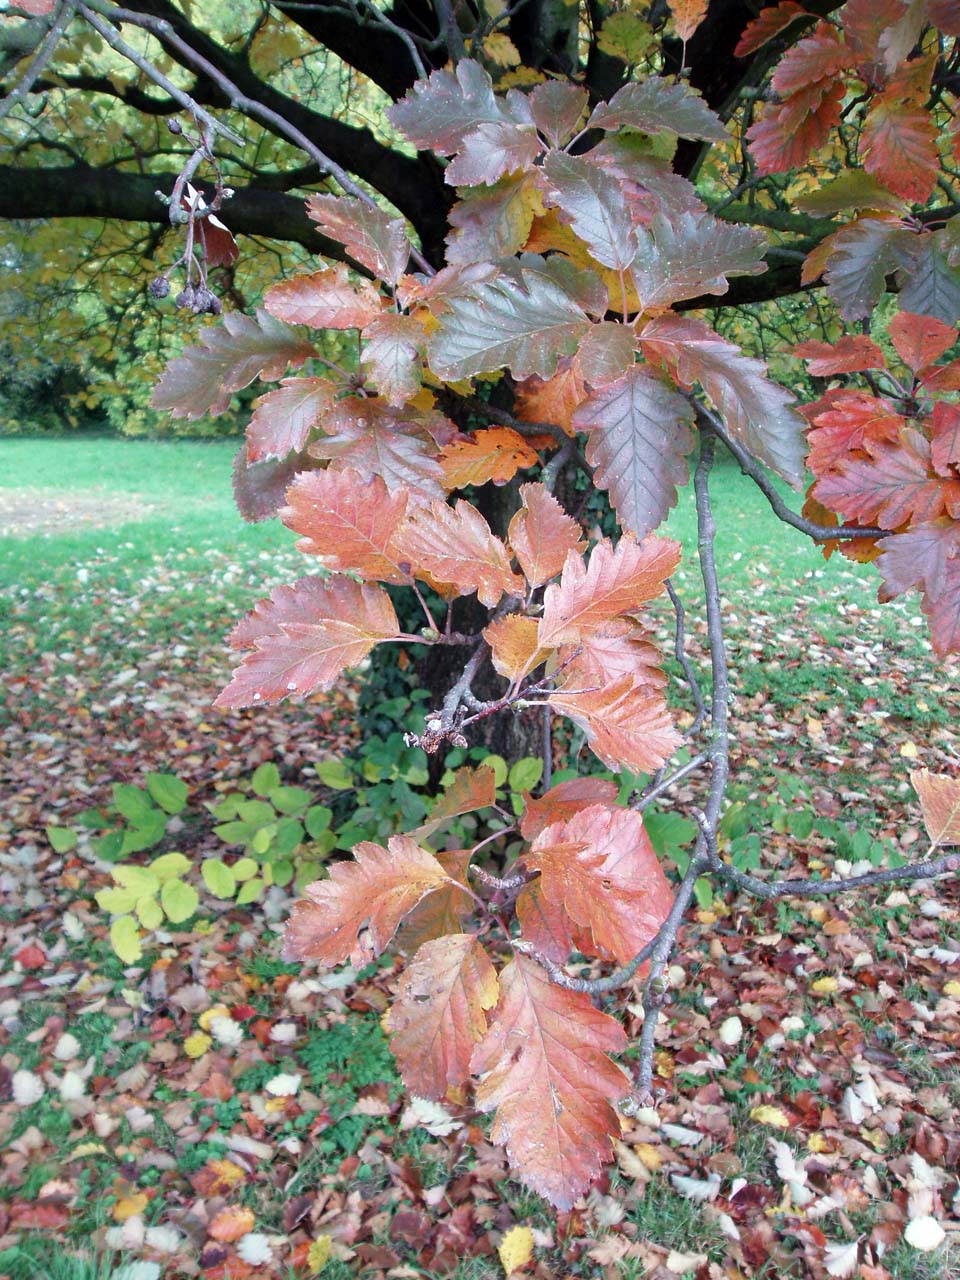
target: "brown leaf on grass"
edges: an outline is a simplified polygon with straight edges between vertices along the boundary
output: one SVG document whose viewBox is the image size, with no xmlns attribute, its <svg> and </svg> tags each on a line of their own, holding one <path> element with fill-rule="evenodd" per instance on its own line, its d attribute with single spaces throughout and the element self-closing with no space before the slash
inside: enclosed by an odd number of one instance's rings
<svg viewBox="0 0 960 1280">
<path fill-rule="evenodd" d="M 925 768 L 910 772 L 910 780 L 920 800 L 926 829 L 933 845 L 960 845 L 960 779 L 943 774 L 936 774 Z"/>
</svg>

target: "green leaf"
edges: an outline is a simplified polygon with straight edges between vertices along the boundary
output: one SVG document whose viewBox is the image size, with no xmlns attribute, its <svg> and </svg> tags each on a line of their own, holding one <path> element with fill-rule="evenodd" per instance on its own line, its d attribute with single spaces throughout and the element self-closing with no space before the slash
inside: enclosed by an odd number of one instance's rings
<svg viewBox="0 0 960 1280">
<path fill-rule="evenodd" d="M 294 866 L 289 860 L 280 860 L 272 864 L 273 882 L 279 886 L 283 887 L 290 883 L 294 875 Z"/>
<path fill-rule="evenodd" d="M 281 780 L 279 770 L 275 764 L 268 762 L 259 766 L 255 771 L 251 780 L 252 788 L 257 795 L 265 798 L 273 791 L 279 787 Z"/>
<path fill-rule="evenodd" d="M 145 780 L 150 795 L 158 806 L 168 814 L 173 815 L 180 813 L 186 805 L 188 794 L 188 789 L 185 783 L 174 775 L 162 773 L 149 773 Z"/>
<path fill-rule="evenodd" d="M 696 824 L 674 812 L 659 812 L 648 808 L 644 813 L 644 827 L 658 856 L 671 856 L 676 861 L 676 852 L 694 840 L 697 834 Z"/>
<path fill-rule="evenodd" d="M 132 965 L 138 962 L 142 955 L 139 930 L 133 917 L 129 915 L 124 915 L 113 922 L 110 931 L 111 946 L 116 954 L 125 964 Z"/>
<path fill-rule="evenodd" d="M 53 826 L 47 826 L 45 830 L 48 840 L 56 853 L 67 853 L 76 848 L 78 841 L 77 833 L 72 829 Z"/>
<path fill-rule="evenodd" d="M 138 900 L 136 907 L 137 918 L 144 929 L 151 931 L 160 927 L 163 922 L 163 910 L 155 897 L 145 897 Z"/>
<path fill-rule="evenodd" d="M 276 818 L 276 812 L 271 804 L 263 800 L 250 800 L 242 803 L 239 807 L 239 813 L 242 820 L 246 823 L 261 826 L 274 822 Z"/>
<path fill-rule="evenodd" d="M 142 818 L 154 808 L 150 797 L 147 792 L 138 787 L 124 783 L 114 783 L 112 789 L 114 806 L 121 815 L 134 823 L 139 823 Z"/>
<path fill-rule="evenodd" d="M 577 294 L 583 293 L 588 276 L 593 280 L 592 311 L 600 317 L 606 308 L 605 292 L 594 274 L 580 272 L 574 275 L 555 260 L 524 253 L 519 259 L 500 260 L 498 273 L 490 279 L 463 283 L 460 292 L 446 292 L 437 327 L 428 340 L 428 364 L 443 380 L 454 381 L 507 368 L 519 379 L 535 375 L 548 380 L 556 371 L 559 357 L 573 355 L 590 322 Z"/>
<path fill-rule="evenodd" d="M 192 886 L 181 880 L 175 879 L 166 882 L 161 888 L 160 899 L 163 909 L 171 923 L 179 924 L 190 918 L 196 911 L 199 904 L 199 895 Z"/>
<path fill-rule="evenodd" d="M 140 821 L 128 828 L 123 834 L 122 852 L 124 856 L 151 848 L 162 840 L 166 833 L 166 816 L 160 809 L 148 809 Z"/>
<path fill-rule="evenodd" d="M 76 820 L 79 825 L 86 829 L 93 830 L 98 830 L 109 825 L 110 821 L 108 817 L 102 810 L 91 807 L 80 812 Z"/>
<path fill-rule="evenodd" d="M 320 834 L 328 829 L 333 815 L 331 809 L 326 806 L 316 805 L 308 809 L 304 819 L 306 831 L 312 839 L 318 838 Z"/>
<path fill-rule="evenodd" d="M 510 790 L 517 792 L 529 791 L 539 783 L 543 773 L 543 760 L 539 757 L 523 757 L 514 763 L 509 772 L 508 778 Z"/>
<path fill-rule="evenodd" d="M 269 801 L 279 813 L 286 814 L 293 814 L 309 805 L 312 798 L 311 793 L 302 788 L 281 786 L 276 788 L 269 793 Z"/>
<path fill-rule="evenodd" d="M 258 829 L 252 824 L 239 821 L 231 821 L 214 826 L 214 833 L 227 844 L 249 844 Z"/>
<path fill-rule="evenodd" d="M 276 827 L 274 825 L 263 827 L 256 831 L 250 843 L 253 853 L 261 857 L 267 854 L 270 849 L 273 837 L 276 831 Z"/>
<path fill-rule="evenodd" d="M 137 897 L 150 896 L 156 895 L 160 888 L 160 879 L 153 872 L 146 868 L 128 865 L 114 867 L 111 873 L 116 883 L 134 893 Z"/>
<path fill-rule="evenodd" d="M 232 820 L 238 816 L 240 804 L 247 798 L 241 793 L 234 792 L 227 795 L 217 803 L 207 806 L 214 817 L 224 822 Z"/>
<path fill-rule="evenodd" d="M 171 879 L 182 876 L 190 870 L 191 862 L 182 852 L 171 852 L 162 855 L 152 861 L 149 865 L 149 871 L 157 877 L 161 884 Z"/>
<path fill-rule="evenodd" d="M 124 843 L 124 833 L 120 831 L 110 831 L 102 837 L 92 840 L 91 845 L 97 857 L 108 862 L 113 862 L 122 855 Z"/>
<path fill-rule="evenodd" d="M 110 887 L 97 892 L 95 897 L 100 908 L 114 915 L 121 915 L 133 910 L 137 902 L 137 894 L 129 889 Z"/>
<path fill-rule="evenodd" d="M 354 785 L 354 776 L 352 770 L 341 759 L 328 759 L 320 762 L 316 767 L 316 773 L 324 785 L 338 791 L 352 789 Z"/>
<path fill-rule="evenodd" d="M 257 862 L 253 858 L 247 857 L 241 858 L 230 868 L 237 882 L 240 883 L 248 880 L 257 873 L 259 867 Z"/>
<path fill-rule="evenodd" d="M 208 889 L 217 897 L 223 899 L 232 899 L 236 891 L 237 881 L 235 872 L 220 859 L 211 858 L 205 860 L 201 865 L 201 875 Z M 256 865 L 251 858 L 248 860 L 255 871 Z"/>
<path fill-rule="evenodd" d="M 494 753 L 483 758 L 482 765 L 493 770 L 495 787 L 502 787 L 506 782 L 508 777 L 509 771 L 507 764 L 503 757 Z"/>
<path fill-rule="evenodd" d="M 699 906 L 703 910 L 708 910 L 712 906 L 714 898 L 713 889 L 710 880 L 705 877 L 699 877 L 694 884 L 694 896 Z"/>
<path fill-rule="evenodd" d="M 236 901 L 237 905 L 245 905 L 256 901 L 259 897 L 264 887 L 264 882 L 260 877 L 246 881 L 242 886 L 237 896 Z"/>
<path fill-rule="evenodd" d="M 277 825 L 277 830 L 272 842 L 271 854 L 273 859 L 287 857 L 303 842 L 305 835 L 304 827 L 297 819 L 290 817 L 284 817 Z"/>
</svg>

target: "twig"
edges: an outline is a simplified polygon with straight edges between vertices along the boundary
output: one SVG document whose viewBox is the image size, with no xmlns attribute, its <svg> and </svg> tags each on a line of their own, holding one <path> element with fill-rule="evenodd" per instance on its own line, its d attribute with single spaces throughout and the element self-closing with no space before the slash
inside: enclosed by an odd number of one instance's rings
<svg viewBox="0 0 960 1280">
<path fill-rule="evenodd" d="M 642 812 L 655 800 L 674 786 L 685 777 L 698 770 L 710 758 L 706 753 L 697 755 L 670 775 L 662 779 L 657 778 L 647 787 L 636 802 L 629 806 L 638 812 Z"/>
<path fill-rule="evenodd" d="M 790 896 L 799 897 L 833 896 L 837 894 L 878 885 L 929 879 L 945 873 L 960 871 L 960 852 L 945 855 L 934 860 L 912 862 L 899 867 L 868 872 L 860 876 L 819 881 L 805 879 L 765 881 L 735 868 L 717 858 L 711 858 L 710 870 L 723 879 L 753 895 L 767 900 Z"/>
<path fill-rule="evenodd" d="M 544 968 L 554 983 L 566 989 L 594 996 L 608 993 L 628 983 L 651 954 L 660 936 L 659 931 L 628 964 L 604 977 L 595 979 L 577 978 L 570 975 L 559 965 L 540 953 L 531 942 L 518 938 L 510 940 L 513 948 L 531 956 Z"/>
<path fill-rule="evenodd" d="M 699 732 L 706 714 L 706 706 L 696 673 L 685 649 L 685 609 L 671 581 L 668 577 L 665 584 L 674 609 L 676 622 L 674 651 L 694 700 L 696 710 L 695 719 L 685 735 L 689 738 L 695 736 Z"/>
<path fill-rule="evenodd" d="M 74 3 L 63 4 L 55 20 L 37 50 L 32 60 L 17 83 L 7 96 L 0 100 L 0 120 L 4 119 L 14 107 L 23 101 L 50 60 L 75 13 Z"/>
</svg>

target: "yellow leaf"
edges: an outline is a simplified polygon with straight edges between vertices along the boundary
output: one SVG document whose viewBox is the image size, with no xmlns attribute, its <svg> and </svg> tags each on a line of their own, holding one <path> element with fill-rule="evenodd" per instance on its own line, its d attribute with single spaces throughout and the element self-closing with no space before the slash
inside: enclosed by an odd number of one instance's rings
<svg viewBox="0 0 960 1280">
<path fill-rule="evenodd" d="M 186 1038 L 183 1045 L 184 1051 L 188 1057 L 196 1059 L 204 1056 L 209 1049 L 212 1043 L 211 1037 L 203 1032 L 196 1032 Z"/>
<path fill-rule="evenodd" d="M 308 1265 L 312 1274 L 318 1274 L 325 1266 L 330 1257 L 331 1252 L 332 1238 L 328 1235 L 321 1235 L 312 1242 L 308 1250 L 307 1259 Z"/>
<path fill-rule="evenodd" d="M 107 1149 L 102 1143 L 91 1141 L 79 1144 L 67 1158 L 70 1161 L 78 1159 L 82 1159 L 95 1154 L 107 1154 Z"/>
<path fill-rule="evenodd" d="M 817 1133 L 813 1133 L 808 1137 L 807 1144 L 809 1150 L 816 1154 L 822 1154 L 830 1151 L 830 1144 L 827 1138 L 823 1134 Z"/>
<path fill-rule="evenodd" d="M 956 980 L 949 980 L 944 986 L 942 994 L 953 997 L 960 997 L 960 981 Z"/>
<path fill-rule="evenodd" d="M 829 917 L 829 913 L 828 909 L 820 905 L 811 907 L 809 914 L 814 921 L 819 924 L 823 924 Z"/>
<path fill-rule="evenodd" d="M 113 1216 L 116 1221 L 121 1223 L 143 1212 L 149 1202 L 149 1198 L 145 1193 L 139 1192 L 118 1200 L 113 1209 Z"/>
<path fill-rule="evenodd" d="M 652 1172 L 658 1171 L 662 1163 L 662 1155 L 654 1145 L 644 1142 L 633 1144 L 632 1151 L 641 1161 L 646 1168 Z"/>
<path fill-rule="evenodd" d="M 200 1026 L 204 1031 L 208 1031 L 213 1020 L 218 1017 L 231 1017 L 230 1008 L 222 1004 L 218 1004 L 206 1010 L 199 1016 L 198 1021 Z"/>
<path fill-rule="evenodd" d="M 836 977 L 828 976 L 815 980 L 811 986 L 811 991 L 817 994 L 831 994 L 836 992 L 840 986 Z"/>
<path fill-rule="evenodd" d="M 919 750 L 915 742 L 909 741 L 902 744 L 899 750 L 900 756 L 909 759 L 917 759 L 919 756 Z"/>
<path fill-rule="evenodd" d="M 131 965 L 140 960 L 142 953 L 139 930 L 132 916 L 128 915 L 123 915 L 113 922 L 110 931 L 110 939 L 112 947 L 118 958 L 126 964 Z"/>
<path fill-rule="evenodd" d="M 790 1122 L 789 1118 L 782 1109 L 768 1104 L 764 1104 L 753 1108 L 750 1113 L 750 1118 L 762 1124 L 782 1129 L 789 1128 Z"/>
<path fill-rule="evenodd" d="M 507 35 L 498 32 L 487 37 L 483 43 L 483 51 L 487 58 L 498 66 L 503 67 L 516 67 L 520 65 L 521 59 L 520 53 Z"/>
<path fill-rule="evenodd" d="M 529 1263 L 532 1257 L 533 1247 L 533 1233 L 529 1227 L 515 1226 L 504 1235 L 498 1250 L 500 1260 L 506 1276 Z"/>
</svg>

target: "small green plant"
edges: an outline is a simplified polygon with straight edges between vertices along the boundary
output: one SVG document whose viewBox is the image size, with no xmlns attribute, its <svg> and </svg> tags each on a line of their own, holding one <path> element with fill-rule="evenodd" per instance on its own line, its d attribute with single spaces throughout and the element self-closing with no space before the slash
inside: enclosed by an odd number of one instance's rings
<svg viewBox="0 0 960 1280">
<path fill-rule="evenodd" d="M 141 928 L 149 932 L 160 928 L 165 923 L 182 924 L 194 915 L 199 905 L 199 893 L 183 878 L 193 868 L 190 860 L 183 853 L 171 852 L 154 859 L 148 866 L 120 865 L 112 868 L 113 886 L 96 893 L 98 905 L 115 916 L 110 931 L 110 942 L 117 956 L 127 964 L 135 964 L 142 957 L 142 939 Z"/>
<path fill-rule="evenodd" d="M 174 775 L 165 773 L 148 773 L 143 788 L 127 783 L 114 783 L 112 789 L 112 803 L 104 808 L 88 807 L 77 816 L 77 828 L 49 826 L 45 830 L 52 847 L 59 853 L 71 852 L 78 845 L 80 831 L 100 833 L 90 836 L 90 847 L 99 859 L 109 862 L 118 861 L 130 854 L 153 848 L 166 837 L 169 820 L 182 812 L 187 803 L 188 789 L 185 783 Z"/>
</svg>

